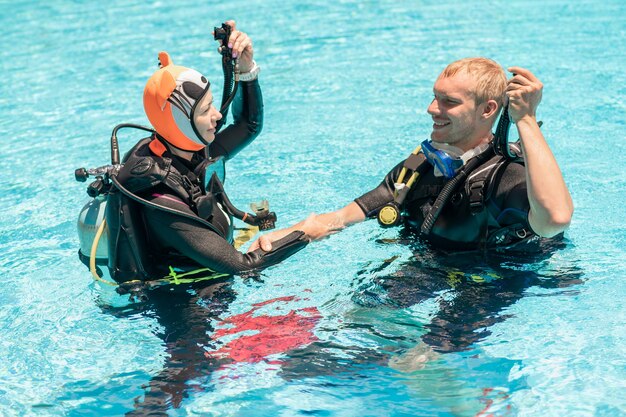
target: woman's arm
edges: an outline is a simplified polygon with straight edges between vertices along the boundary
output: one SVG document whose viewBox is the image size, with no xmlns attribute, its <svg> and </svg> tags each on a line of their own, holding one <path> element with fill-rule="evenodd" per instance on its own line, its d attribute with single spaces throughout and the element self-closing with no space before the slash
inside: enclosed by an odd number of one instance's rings
<svg viewBox="0 0 626 417">
<path fill-rule="evenodd" d="M 223 156 L 227 160 L 233 157 L 256 138 L 261 132 L 263 125 L 263 98 L 257 77 L 259 69 L 253 59 L 254 53 L 252 41 L 246 33 L 237 30 L 235 22 L 231 20 L 227 22 L 232 28 L 228 46 L 232 49 L 233 58 L 237 58 L 242 79 L 247 77 L 246 81 L 239 81 L 237 93 L 231 105 L 233 123 L 217 134 L 215 140 L 209 145 L 209 153 L 211 157 Z"/>
<path fill-rule="evenodd" d="M 238 251 L 222 237 L 215 232 L 192 220 L 161 210 L 145 207 L 144 212 L 144 217 L 149 234 L 158 241 L 161 246 L 174 249 L 178 252 L 204 266 L 217 272 L 233 274 L 239 274 L 246 271 L 262 269 L 278 263 L 302 249 L 309 241 L 302 232 L 289 233 L 281 239 L 274 243 L 274 248 L 270 251 L 257 250 L 245 254 Z"/>
</svg>

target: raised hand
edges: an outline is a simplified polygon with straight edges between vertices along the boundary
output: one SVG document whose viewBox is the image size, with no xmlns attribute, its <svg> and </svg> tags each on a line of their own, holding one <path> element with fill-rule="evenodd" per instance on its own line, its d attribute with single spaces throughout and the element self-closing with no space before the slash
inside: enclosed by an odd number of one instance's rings
<svg viewBox="0 0 626 417">
<path fill-rule="evenodd" d="M 533 73 L 526 69 L 519 67 L 511 67 L 507 70 L 515 75 L 507 83 L 506 95 L 508 99 L 509 107 L 509 114 L 512 120 L 516 123 L 524 117 L 530 117 L 535 118 L 536 111 L 542 97 L 543 84 L 535 77 Z"/>
</svg>

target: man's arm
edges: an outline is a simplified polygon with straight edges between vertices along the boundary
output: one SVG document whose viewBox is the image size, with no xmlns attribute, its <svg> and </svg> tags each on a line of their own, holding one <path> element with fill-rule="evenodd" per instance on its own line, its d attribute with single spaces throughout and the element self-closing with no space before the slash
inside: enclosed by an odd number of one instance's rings
<svg viewBox="0 0 626 417">
<path fill-rule="evenodd" d="M 529 71 L 519 67 L 512 67 L 508 70 L 516 75 L 508 83 L 506 92 L 509 102 L 509 113 L 517 128 L 524 152 L 528 197 L 530 205 L 529 217 L 529 223 L 535 233 L 544 237 L 552 237 L 563 231 L 569 226 L 573 212 L 573 204 L 570 194 L 564 181 L 559 167 L 536 121 L 536 110 L 541 100 L 543 84 Z"/>
<path fill-rule="evenodd" d="M 261 248 L 265 251 L 271 250 L 272 246 L 271 242 L 281 238 L 289 233 L 297 230 L 302 231 L 312 240 L 318 240 L 330 235 L 336 233 L 353 224 L 361 222 L 367 218 L 373 218 L 383 206 L 394 200 L 393 185 L 402 170 L 403 162 L 400 162 L 389 172 L 377 187 L 359 197 L 349 204 L 336 211 L 319 215 L 313 214 L 303 221 L 289 228 L 278 230 L 262 236 L 251 245 L 249 252 Z"/>
<path fill-rule="evenodd" d="M 336 211 L 317 215 L 313 214 L 306 219 L 288 228 L 277 230 L 262 236 L 252 244 L 248 251 L 249 252 L 253 251 L 259 248 L 266 252 L 271 250 L 273 242 L 295 231 L 302 231 L 310 240 L 318 240 L 340 231 L 353 224 L 361 222 L 366 218 L 364 212 L 355 202 L 351 203 Z"/>
</svg>

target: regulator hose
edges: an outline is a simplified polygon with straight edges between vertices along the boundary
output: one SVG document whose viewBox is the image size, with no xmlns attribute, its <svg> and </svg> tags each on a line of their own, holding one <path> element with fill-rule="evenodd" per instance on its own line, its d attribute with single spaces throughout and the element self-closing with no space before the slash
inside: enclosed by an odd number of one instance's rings
<svg viewBox="0 0 626 417">
<path fill-rule="evenodd" d="M 123 123 L 125 124 L 120 124 L 114 127 L 111 137 L 111 161 L 112 165 L 116 165 L 120 164 L 119 143 L 118 145 L 117 134 L 118 130 L 125 128 L 132 128 L 142 130 L 153 134 L 155 133 L 154 129 L 153 129 L 136 124 L 128 123 Z"/>
<path fill-rule="evenodd" d="M 223 47 L 222 54 L 222 66 L 224 77 L 224 83 L 222 97 L 222 104 L 220 110 L 222 117 L 217 123 L 216 128 L 216 133 L 220 131 L 226 121 L 230 105 L 232 102 L 237 92 L 239 83 L 239 73 L 237 59 L 233 60 L 229 53 L 230 49 Z"/>
<path fill-rule="evenodd" d="M 129 198 L 141 204 L 163 211 L 175 214 L 181 217 L 186 218 L 201 224 L 214 232 L 219 236 L 224 238 L 223 234 L 214 226 L 209 222 L 197 216 L 186 213 L 178 210 L 155 204 L 138 196 L 127 189 L 119 182 L 116 175 L 111 175 L 110 179 L 115 187 L 123 194 Z"/>
<path fill-rule="evenodd" d="M 98 229 L 93 242 L 90 253 L 89 264 L 90 271 L 94 279 L 105 284 L 113 286 L 117 286 L 118 284 L 114 282 L 108 281 L 98 275 L 96 264 L 96 255 L 99 242 L 104 231 L 106 226 L 106 219 L 103 219 Z"/>
<path fill-rule="evenodd" d="M 269 212 L 268 208 L 264 210 L 258 211 L 256 215 L 237 209 L 227 196 L 223 187 L 223 185 L 215 173 L 213 173 L 211 180 L 211 187 L 217 188 L 215 195 L 219 196 L 220 202 L 229 213 L 240 220 L 252 226 L 256 226 L 263 230 L 268 230 L 273 229 L 277 219 L 275 212 Z"/>
</svg>

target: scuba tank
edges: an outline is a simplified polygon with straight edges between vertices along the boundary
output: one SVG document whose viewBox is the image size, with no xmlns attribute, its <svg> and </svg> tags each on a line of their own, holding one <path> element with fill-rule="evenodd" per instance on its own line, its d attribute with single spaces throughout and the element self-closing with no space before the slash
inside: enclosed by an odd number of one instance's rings
<svg viewBox="0 0 626 417">
<path fill-rule="evenodd" d="M 111 178 L 121 169 L 117 136 L 118 130 L 125 127 L 130 127 L 148 132 L 155 133 L 152 129 L 138 125 L 130 124 L 120 124 L 113 129 L 111 140 L 111 158 L 112 164 L 91 169 L 79 168 L 75 170 L 75 179 L 79 182 L 86 182 L 90 176 L 96 179 L 87 186 L 87 193 L 91 198 L 81 210 L 78 217 L 77 226 L 80 248 L 78 252 L 79 259 L 94 272 L 94 277 L 101 276 L 95 270 L 97 265 L 107 266 L 109 255 L 109 231 L 104 220 L 106 216 L 107 198 L 112 186 Z"/>
<path fill-rule="evenodd" d="M 87 264 L 86 260 L 88 260 L 91 255 L 92 246 L 99 228 L 105 217 L 106 204 L 107 202 L 106 196 L 101 195 L 94 198 L 85 205 L 80 212 L 78 218 L 77 226 L 80 245 L 79 254 L 79 258 Z M 108 228 L 105 227 L 98 246 L 96 248 L 95 256 L 97 265 L 106 265 L 108 258 Z"/>
</svg>

